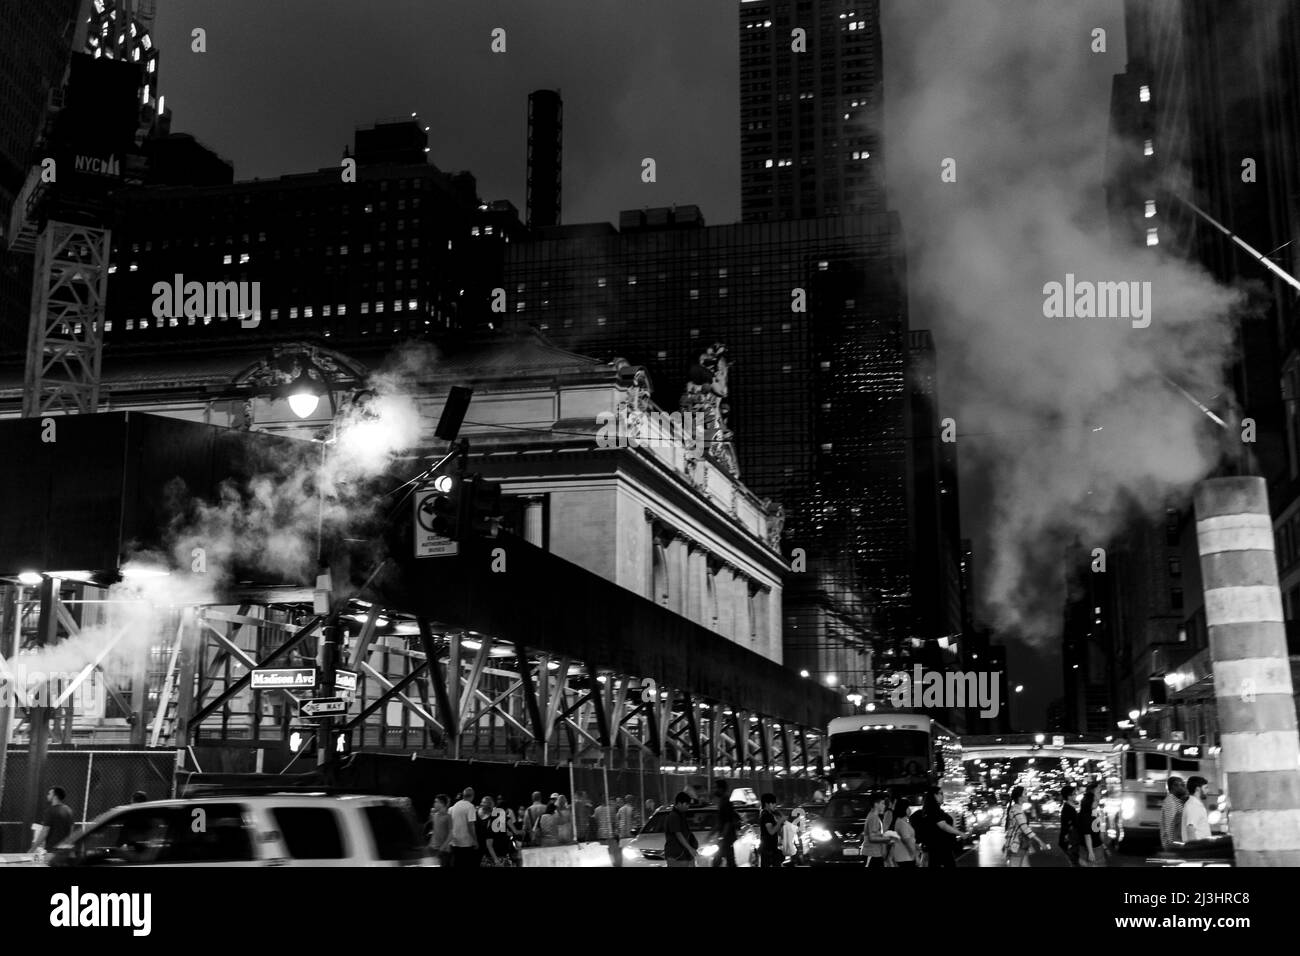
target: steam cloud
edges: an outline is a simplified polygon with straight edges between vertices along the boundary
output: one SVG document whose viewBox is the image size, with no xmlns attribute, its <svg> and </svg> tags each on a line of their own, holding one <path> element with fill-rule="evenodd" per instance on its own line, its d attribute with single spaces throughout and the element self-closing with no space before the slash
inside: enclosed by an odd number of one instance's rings
<svg viewBox="0 0 1300 956">
<path fill-rule="evenodd" d="M 884 44 L 903 60 L 888 71 L 886 144 L 892 201 L 900 206 L 909 244 L 912 325 L 934 328 L 941 367 L 941 415 L 955 417 L 964 473 L 977 472 L 989 483 L 985 555 L 977 579 L 994 622 L 1037 642 L 1060 633 L 1066 548 L 1076 539 L 1088 549 L 1102 546 L 1136 514 L 1159 512 L 1216 464 L 1224 435 L 1166 383 L 1168 377 L 1204 401 L 1226 390 L 1223 368 L 1233 340 L 1229 314 L 1240 298 L 1190 263 L 1147 256 L 1111 243 L 1102 187 L 1108 142 L 1110 77 L 1125 68 L 1120 3 L 1028 0 L 897 0 L 888 7 Z M 1150 281 L 1153 306 L 1150 328 L 1134 328 L 1123 319 L 1045 318 L 1043 285 L 1064 280 L 1068 272 L 1085 281 Z M 1108 53 L 1090 52 L 1091 30 L 1107 27 Z M 940 163 L 949 156 L 957 160 L 957 182 L 940 182 Z"/>
</svg>

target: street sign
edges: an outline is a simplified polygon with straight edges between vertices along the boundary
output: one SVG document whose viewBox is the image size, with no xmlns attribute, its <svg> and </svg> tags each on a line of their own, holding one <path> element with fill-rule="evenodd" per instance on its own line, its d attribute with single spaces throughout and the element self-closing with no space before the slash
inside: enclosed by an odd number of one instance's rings
<svg viewBox="0 0 1300 956">
<path fill-rule="evenodd" d="M 1064 747 L 1065 743 L 1065 739 L 1063 735 L 1054 735 L 1052 739 L 1053 743 L 1051 744 L 1055 747 Z"/>
<path fill-rule="evenodd" d="M 318 683 L 318 670 L 312 666 L 304 668 L 259 668 L 251 671 L 251 688 L 256 690 L 265 689 L 308 689 L 316 687 Z"/>
<path fill-rule="evenodd" d="M 343 669 L 335 669 L 335 690 L 339 693 L 351 697 L 355 696 L 358 686 L 359 675 L 355 672 Z"/>
<path fill-rule="evenodd" d="M 305 718 L 320 717 L 347 713 L 349 702 L 341 698 L 316 698 L 300 701 L 300 715 Z"/>
<path fill-rule="evenodd" d="M 434 518 L 433 503 L 441 494 L 430 486 L 416 490 L 414 497 L 414 545 L 416 558 L 429 557 L 453 556 L 458 554 L 459 548 L 456 542 L 436 532 L 433 527 Z"/>
</svg>

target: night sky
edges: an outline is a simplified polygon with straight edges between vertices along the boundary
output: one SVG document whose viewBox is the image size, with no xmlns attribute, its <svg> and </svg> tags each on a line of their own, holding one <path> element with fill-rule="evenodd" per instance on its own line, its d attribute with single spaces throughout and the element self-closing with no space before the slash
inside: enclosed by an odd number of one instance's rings
<svg viewBox="0 0 1300 956">
<path fill-rule="evenodd" d="M 174 115 L 173 131 L 192 133 L 234 164 L 236 179 L 266 178 L 336 165 L 355 128 L 416 113 L 430 129 L 431 160 L 443 171 L 471 170 L 484 200 L 509 199 L 524 213 L 526 97 L 534 88 L 560 88 L 564 101 L 563 222 L 616 221 L 619 210 L 645 206 L 696 203 L 710 225 L 739 219 L 738 4 L 733 0 L 512 0 L 371 0 L 350 3 L 295 0 L 169 0 L 160 6 L 155 36 L 161 51 L 160 86 Z M 889 144 L 903 141 L 911 151 L 926 140 L 904 94 L 966 87 L 996 55 L 1000 32 L 1024 42 L 1018 12 L 977 0 L 884 0 L 885 151 L 892 201 L 914 245 L 932 228 L 915 197 L 919 181 L 938 181 L 926 170 L 966 144 L 938 141 L 909 156 Z M 1104 133 L 1111 75 L 1124 69 L 1120 0 L 1068 3 L 1067 35 L 1042 37 L 1048 57 L 1053 43 L 1077 45 L 1090 18 L 1110 28 L 1112 50 L 1082 62 L 1076 82 L 1062 84 L 1057 108 L 1042 117 L 1044 138 L 1052 136 L 1062 120 Z M 1012 681 L 1028 688 L 1015 722 L 1040 723 L 1046 703 L 1060 693 L 1059 656 L 1040 634 L 1036 646 L 1012 644 Z M 988 15 L 1001 21 L 979 31 L 980 49 L 957 50 L 932 65 L 916 58 L 949 6 L 963 17 Z M 976 539 L 978 576 L 989 479 L 965 456 L 962 479 L 964 533 Z M 946 316 L 913 297 L 912 326 L 934 329 L 942 371 L 963 360 L 945 331 Z M 640 162 L 646 156 L 656 159 L 658 183 L 640 182 Z M 206 29 L 207 53 L 190 52 L 190 30 Z M 489 52 L 494 27 L 507 30 L 507 53 Z M 925 273 L 912 270 L 913 292 Z M 993 109 L 1017 110 L 1016 104 L 998 102 Z"/>
</svg>

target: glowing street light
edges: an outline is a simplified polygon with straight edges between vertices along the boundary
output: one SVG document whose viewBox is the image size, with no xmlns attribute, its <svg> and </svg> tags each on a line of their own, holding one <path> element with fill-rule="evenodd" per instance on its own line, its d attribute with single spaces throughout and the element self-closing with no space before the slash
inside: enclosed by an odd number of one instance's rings
<svg viewBox="0 0 1300 956">
<path fill-rule="evenodd" d="M 1019 693 L 1023 692 L 1025 686 L 1021 685 L 1017 685 L 1015 688 L 1015 693 Z"/>
<path fill-rule="evenodd" d="M 296 380 L 289 386 L 288 402 L 292 411 L 301 419 L 309 418 L 316 412 L 323 389 L 319 382 L 314 381 L 305 368 Z"/>
<path fill-rule="evenodd" d="M 1045 735 L 1040 733 L 1035 735 L 1035 743 L 1040 745 L 1044 743 L 1045 739 Z"/>
<path fill-rule="evenodd" d="M 42 574 L 32 571 L 20 572 L 18 576 L 19 583 L 25 586 L 39 586 L 42 580 Z"/>
</svg>

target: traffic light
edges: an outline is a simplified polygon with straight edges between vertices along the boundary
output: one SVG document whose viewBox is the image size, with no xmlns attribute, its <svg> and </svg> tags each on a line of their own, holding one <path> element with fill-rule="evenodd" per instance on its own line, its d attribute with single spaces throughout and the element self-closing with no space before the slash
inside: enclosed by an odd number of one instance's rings
<svg viewBox="0 0 1300 956">
<path fill-rule="evenodd" d="M 501 496 L 501 487 L 498 483 L 489 481 L 478 475 L 474 475 L 469 482 L 467 515 L 468 533 L 488 537 L 496 537 L 502 515 Z"/>
<path fill-rule="evenodd" d="M 423 507 L 429 511 L 431 518 L 430 525 L 435 532 L 454 541 L 459 539 L 462 527 L 461 516 L 464 487 L 463 482 L 453 476 L 441 475 L 434 480 L 434 487 L 440 493 L 425 500 Z"/>
</svg>

